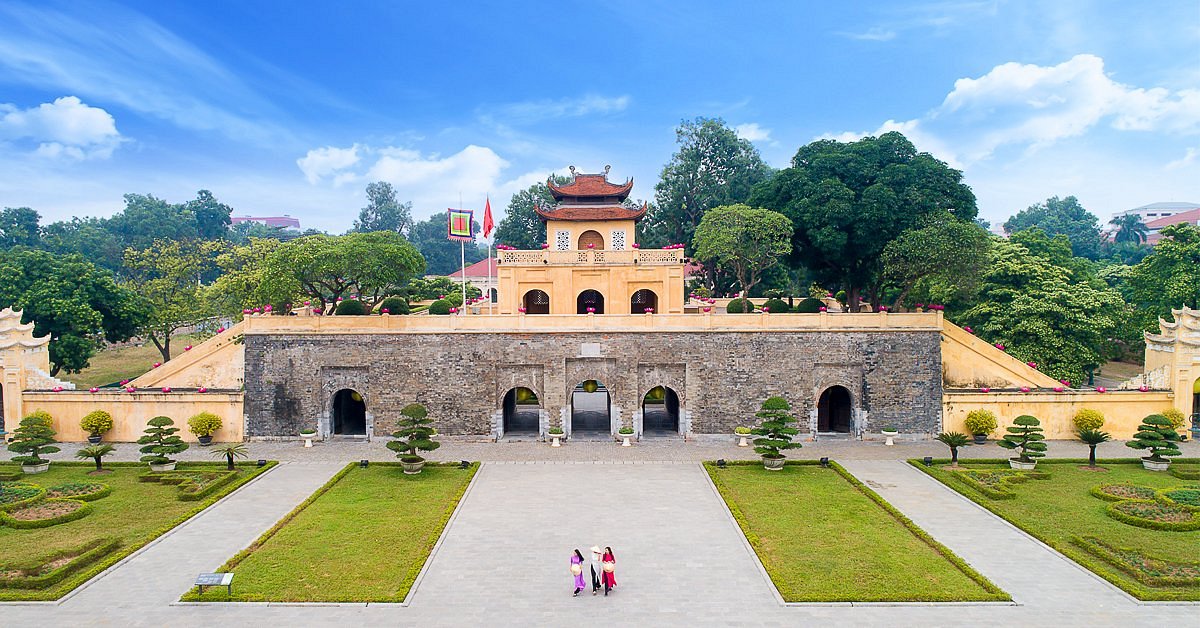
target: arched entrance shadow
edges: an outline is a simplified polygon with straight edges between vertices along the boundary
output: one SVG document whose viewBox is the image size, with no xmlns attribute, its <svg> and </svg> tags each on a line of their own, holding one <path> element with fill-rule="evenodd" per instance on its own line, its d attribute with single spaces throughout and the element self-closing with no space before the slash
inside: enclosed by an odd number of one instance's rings
<svg viewBox="0 0 1200 628">
<path fill-rule="evenodd" d="M 571 431 L 573 436 L 581 434 L 604 435 L 611 434 L 611 399 L 608 389 L 601 383 L 595 380 L 587 380 L 576 385 L 571 394 Z"/>
<path fill-rule="evenodd" d="M 503 401 L 503 429 L 504 435 L 535 435 L 539 434 L 540 400 L 530 388 L 520 387 L 509 389 L 505 395 Z"/>
<path fill-rule="evenodd" d="M 824 391 L 819 398 L 817 432 L 827 432 L 848 433 L 852 431 L 852 402 L 850 392 L 843 386 L 832 386 Z"/>
<path fill-rule="evenodd" d="M 582 291 L 577 298 L 577 314 L 584 314 L 588 313 L 588 307 L 593 308 L 595 314 L 604 314 L 604 297 L 599 291 L 592 289 Z"/>
<path fill-rule="evenodd" d="M 603 236 L 598 232 L 594 230 L 587 230 L 580 235 L 578 242 L 578 250 L 585 250 L 589 248 L 588 245 L 597 250 L 604 250 L 604 244 Z"/>
<path fill-rule="evenodd" d="M 640 289 L 633 293 L 630 300 L 630 312 L 634 314 L 639 314 L 644 313 L 648 310 L 652 312 L 658 312 L 658 297 L 654 291 L 647 289 Z"/>
<path fill-rule="evenodd" d="M 550 314 L 549 297 L 545 291 L 535 289 L 527 292 L 524 296 L 522 302 L 527 314 Z"/>
<path fill-rule="evenodd" d="M 676 392 L 669 387 L 659 386 L 651 389 L 643 398 L 642 407 L 642 430 L 643 436 L 678 436 L 680 432 L 680 413 L 679 398 Z"/>
<path fill-rule="evenodd" d="M 334 394 L 332 401 L 332 432 L 336 435 L 366 435 L 366 417 L 365 402 L 360 393 L 351 389 L 343 389 Z"/>
</svg>

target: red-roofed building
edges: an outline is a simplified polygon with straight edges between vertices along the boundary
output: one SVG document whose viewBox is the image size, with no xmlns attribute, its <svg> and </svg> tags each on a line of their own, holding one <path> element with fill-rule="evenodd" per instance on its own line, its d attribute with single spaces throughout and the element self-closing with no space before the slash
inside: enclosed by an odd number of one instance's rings
<svg viewBox="0 0 1200 628">
<path fill-rule="evenodd" d="M 467 266 L 465 272 L 467 283 L 480 289 L 482 293 L 491 297 L 493 302 L 496 302 L 498 283 L 496 258 L 489 258 Z M 461 281 L 465 271 L 459 269 L 447 276 L 456 281 Z"/>
<path fill-rule="evenodd" d="M 286 215 L 280 216 L 259 217 L 245 216 L 232 216 L 230 219 L 233 225 L 245 222 L 256 222 L 272 228 L 289 229 L 300 230 L 300 223 L 298 219 Z"/>
<path fill-rule="evenodd" d="M 1147 243 L 1152 245 L 1158 242 L 1162 239 L 1161 230 L 1169 226 L 1180 224 L 1188 224 L 1200 226 L 1200 208 L 1196 208 L 1188 211 L 1174 214 L 1170 216 L 1149 221 L 1146 225 L 1148 232 L 1147 239 Z"/>
</svg>

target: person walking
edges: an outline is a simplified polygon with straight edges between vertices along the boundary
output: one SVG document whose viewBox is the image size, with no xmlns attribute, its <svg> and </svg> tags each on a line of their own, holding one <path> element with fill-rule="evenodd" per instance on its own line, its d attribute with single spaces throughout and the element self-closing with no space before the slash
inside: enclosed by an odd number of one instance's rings
<svg viewBox="0 0 1200 628">
<path fill-rule="evenodd" d="M 601 587 L 601 575 L 603 571 L 602 562 L 602 551 L 597 545 L 590 548 L 592 559 L 589 566 L 591 574 L 592 586 L 592 591 L 593 595 L 597 595 Z"/>
<path fill-rule="evenodd" d="M 615 575 L 615 557 L 611 548 L 606 545 L 605 551 L 602 557 L 602 566 L 603 570 L 602 579 L 606 597 L 611 589 L 616 586 Z"/>
<path fill-rule="evenodd" d="M 577 597 L 580 592 L 587 586 L 583 573 L 583 566 L 584 558 L 578 549 L 574 549 L 574 554 L 570 560 L 570 571 L 573 577 L 574 585 L 574 589 L 573 596 Z"/>
</svg>

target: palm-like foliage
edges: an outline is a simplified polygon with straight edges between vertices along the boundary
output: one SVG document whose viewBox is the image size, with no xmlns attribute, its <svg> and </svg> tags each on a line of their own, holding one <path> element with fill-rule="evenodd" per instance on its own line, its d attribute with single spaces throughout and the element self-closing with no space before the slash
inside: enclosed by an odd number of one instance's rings
<svg viewBox="0 0 1200 628">
<path fill-rule="evenodd" d="M 1110 441 L 1112 436 L 1108 433 L 1097 429 L 1082 429 L 1077 432 L 1078 438 L 1083 442 L 1089 446 L 1089 458 L 1088 467 L 1096 467 L 1096 449 L 1099 444 Z"/>
<path fill-rule="evenodd" d="M 96 467 L 94 471 L 99 472 L 103 471 L 102 464 L 102 458 L 116 450 L 112 444 L 100 444 L 98 445 L 91 445 L 81 449 L 76 452 L 75 457 L 81 459 L 93 459 Z"/>
<path fill-rule="evenodd" d="M 1109 224 L 1117 228 L 1114 233 L 1114 241 L 1120 243 L 1124 242 L 1143 243 L 1146 241 L 1149 231 L 1142 219 L 1138 214 L 1125 214 L 1114 218 Z"/>
<path fill-rule="evenodd" d="M 248 458 L 248 451 L 245 443 L 229 443 L 213 448 L 210 452 L 213 457 L 219 458 L 224 457 L 227 464 L 227 470 L 234 470 L 235 458 L 239 458 L 243 459 Z"/>
<path fill-rule="evenodd" d="M 951 466 L 957 466 L 958 462 L 958 449 L 967 446 L 971 445 L 971 438 L 965 434 L 958 432 L 945 432 L 937 435 L 935 439 L 949 447 L 952 457 Z"/>
</svg>

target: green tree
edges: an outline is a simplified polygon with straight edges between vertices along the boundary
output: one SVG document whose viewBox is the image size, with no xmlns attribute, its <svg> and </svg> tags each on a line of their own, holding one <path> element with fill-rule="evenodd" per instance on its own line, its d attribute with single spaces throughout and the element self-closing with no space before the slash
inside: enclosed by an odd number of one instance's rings
<svg viewBox="0 0 1200 628">
<path fill-rule="evenodd" d="M 396 191 L 389 182 L 372 182 L 367 185 L 366 192 L 369 204 L 361 210 L 353 228 L 355 232 L 389 231 L 402 234 L 408 234 L 413 224 L 411 212 L 412 206 L 411 202 L 400 203 L 397 198 Z"/>
<path fill-rule="evenodd" d="M 433 451 L 440 447 L 440 443 L 434 440 L 435 431 L 432 425 L 433 421 L 427 418 L 428 412 L 422 404 L 410 404 L 401 410 L 402 417 L 398 420 L 398 430 L 392 433 L 393 440 L 387 443 L 386 447 L 395 452 L 402 462 L 409 463 L 417 463 L 424 462 L 424 458 L 419 455 L 419 451 Z"/>
<path fill-rule="evenodd" d="M 436 214 L 427 220 L 415 223 L 409 235 L 409 240 L 419 251 L 426 261 L 426 273 L 432 275 L 446 275 L 459 270 L 464 254 L 467 265 L 483 260 L 486 255 L 486 251 L 473 243 L 468 243 L 460 251 L 460 243 L 447 239 L 447 218 L 445 214 Z M 472 231 L 477 234 L 480 230 L 479 222 L 472 220 Z"/>
<path fill-rule="evenodd" d="M 552 208 L 556 203 L 545 182 L 538 182 L 512 196 L 505 211 L 505 215 L 497 225 L 494 234 L 495 242 L 512 246 L 518 249 L 537 250 L 547 241 L 546 228 L 545 224 L 535 211 L 534 207 Z M 550 178 L 557 185 L 564 185 L 571 182 L 570 177 L 552 174 Z"/>
<path fill-rule="evenodd" d="M 1181 438 L 1170 420 L 1161 414 L 1152 414 L 1145 417 L 1134 436 L 1134 439 L 1126 442 L 1126 446 L 1140 450 L 1149 450 L 1149 456 L 1143 459 L 1157 462 L 1167 462 L 1166 456 L 1178 456 L 1183 455 L 1177 444 Z"/>
<path fill-rule="evenodd" d="M 148 194 L 126 194 L 124 198 L 126 204 L 124 209 L 107 221 L 106 225 L 108 229 L 120 238 L 125 248 L 147 249 L 153 246 L 155 241 L 195 239 L 199 235 L 197 223 L 188 211 L 181 205 L 171 203 Z"/>
<path fill-rule="evenodd" d="M 76 254 L 84 256 L 93 263 L 115 273 L 121 272 L 123 264 L 124 245 L 122 239 L 108 227 L 109 219 L 87 218 L 73 218 L 69 221 L 59 221 L 45 226 L 42 231 L 42 246 L 50 252 L 61 255 Z"/>
<path fill-rule="evenodd" d="M 181 429 L 174 426 L 173 420 L 165 416 L 157 416 L 149 420 L 143 436 L 136 441 L 138 445 L 144 445 L 138 450 L 144 454 L 139 460 L 149 463 L 161 465 L 173 462 L 170 458 L 171 455 L 183 452 L 190 447 L 177 434 Z"/>
<path fill-rule="evenodd" d="M 1127 278 L 1128 290 L 1138 310 L 1138 321 L 1145 330 L 1157 330 L 1157 319 L 1172 320 L 1171 309 L 1183 307 L 1200 307 L 1200 227 L 1186 224 L 1180 224 L 1164 228 L 1161 233 L 1163 237 L 1157 244 L 1152 253 L 1132 268 Z"/>
<path fill-rule="evenodd" d="M 96 266 L 78 254 L 60 255 L 38 250 L 18 249 L 0 253 L 0 306 L 23 310 L 23 322 L 33 322 L 35 336 L 50 336 L 49 350 L 52 376 L 64 370 L 68 373 L 76 373 L 87 367 L 99 341 L 122 342 L 135 335 L 149 317 L 148 305 L 140 295 L 119 285 L 110 271 Z"/>
<path fill-rule="evenodd" d="M 23 465 L 39 465 L 47 461 L 40 457 L 45 454 L 55 453 L 61 451 L 54 437 L 56 433 L 52 426 L 50 416 L 44 412 L 37 411 L 23 418 L 14 432 L 8 450 L 23 455 L 15 456 L 11 459 Z"/>
<path fill-rule="evenodd" d="M 272 227 L 256 221 L 243 221 L 230 227 L 226 236 L 228 240 L 236 244 L 246 244 L 252 239 L 257 238 L 281 240 L 287 240 L 301 236 L 298 231 L 281 227 Z"/>
<path fill-rule="evenodd" d="M 951 466 L 958 467 L 958 449 L 971 445 L 971 439 L 965 434 L 953 431 L 940 433 L 934 439 L 941 442 L 949 448 L 952 455 L 951 462 Z"/>
<path fill-rule="evenodd" d="M 303 237 L 285 243 L 267 255 L 262 275 L 264 282 L 272 286 L 278 295 L 301 294 L 323 307 L 341 297 L 355 294 L 371 307 L 383 296 L 424 272 L 426 264 L 420 253 L 400 233 L 389 231 L 376 231 L 335 236 L 317 235 Z"/>
<path fill-rule="evenodd" d="M 285 245 L 282 241 L 270 238 L 251 238 L 247 243 L 229 248 L 216 258 L 216 263 L 222 272 L 213 283 L 203 289 L 204 301 L 212 313 L 234 317 L 240 316 L 243 310 L 267 304 L 281 309 L 289 303 L 296 303 L 295 298 L 301 294 L 298 284 L 291 282 L 276 283 L 268 280 L 266 274 L 268 258 Z"/>
<path fill-rule="evenodd" d="M 102 459 L 115 451 L 115 447 L 111 444 L 102 444 L 90 445 L 82 448 L 76 452 L 75 457 L 82 460 L 91 459 L 95 462 L 95 470 L 89 473 L 93 475 L 103 473 Z"/>
<path fill-rule="evenodd" d="M 677 150 L 663 169 L 655 189 L 655 202 L 641 224 L 646 247 L 660 247 L 667 244 L 682 243 L 688 245 L 687 254 L 693 254 L 693 236 L 705 213 L 716 207 L 745 203 L 754 185 L 770 178 L 772 171 L 751 142 L 741 138 L 720 119 L 702 117 L 682 122 L 676 129 Z"/>
<path fill-rule="evenodd" d="M 714 262 L 718 267 L 727 268 L 736 278 L 745 296 L 758 283 L 764 271 L 774 265 L 791 251 L 790 237 L 793 228 L 787 217 L 770 210 L 739 204 L 713 208 L 704 215 L 695 231 L 693 244 L 696 259 L 703 262 Z"/>
<path fill-rule="evenodd" d="M 201 276 L 213 266 L 216 253 L 223 247 L 219 242 L 192 240 L 156 240 L 151 247 L 142 250 L 130 249 L 126 251 L 125 262 L 129 276 L 124 285 L 143 297 L 150 305 L 150 315 L 142 330 L 160 352 L 164 363 L 171 359 L 170 342 L 176 330 L 199 322 L 208 317 L 209 313 L 202 300 Z"/>
<path fill-rule="evenodd" d="M 1094 260 L 1099 258 L 1102 238 L 1100 232 L 1098 218 L 1082 207 L 1076 197 L 1070 196 L 1061 199 L 1055 195 L 1044 202 L 1032 205 L 1013 216 L 1003 224 L 1006 233 L 1013 234 L 1035 226 L 1040 228 L 1051 236 L 1062 234 L 1069 239 L 1073 253 L 1078 256 Z"/>
<path fill-rule="evenodd" d="M 1080 441 L 1089 446 L 1089 453 L 1088 466 L 1092 468 L 1096 468 L 1096 450 L 1098 445 L 1111 440 L 1111 435 L 1097 428 L 1095 429 L 1078 429 L 1077 434 Z"/>
<path fill-rule="evenodd" d="M 751 434 L 759 437 L 753 440 L 755 452 L 760 454 L 763 458 L 777 460 L 785 458 L 784 451 L 803 447 L 801 443 L 793 442 L 792 438 L 799 433 L 798 429 L 789 425 L 795 422 L 795 418 L 790 414 L 790 404 L 782 397 L 774 396 L 765 400 L 756 415 L 760 422 L 759 426 L 751 430 Z"/>
<path fill-rule="evenodd" d="M 946 214 L 932 220 L 928 226 L 904 232 L 884 247 L 884 277 L 899 290 L 892 307 L 900 307 L 919 281 L 932 277 L 939 277 L 949 281 L 962 281 L 974 283 L 988 265 L 991 246 L 990 236 L 975 223 L 959 220 Z"/>
<path fill-rule="evenodd" d="M 198 191 L 196 199 L 188 202 L 184 205 L 184 212 L 194 221 L 198 237 L 207 240 L 214 240 L 226 236 L 231 220 L 232 207 L 218 201 L 210 191 L 202 189 Z"/>
<path fill-rule="evenodd" d="M 0 213 L 0 249 L 9 249 L 16 246 L 34 247 L 39 245 L 40 241 L 39 214 L 31 208 L 25 207 L 16 208 L 6 207 Z"/>
<path fill-rule="evenodd" d="M 926 153 L 918 153 L 911 143 L 897 131 L 848 143 L 822 139 L 800 148 L 789 167 L 755 188 L 748 203 L 777 211 L 790 218 L 795 229 L 792 238 L 792 262 L 805 265 L 820 285 L 845 289 L 850 311 L 858 311 L 860 295 L 867 294 L 873 306 L 881 304 L 883 281 L 883 252 L 887 244 L 908 230 L 927 225 L 930 219 L 949 214 L 962 221 L 973 221 L 977 210 L 973 193 L 962 181 L 962 174 Z"/>
<path fill-rule="evenodd" d="M 1036 458 L 1045 457 L 1047 448 L 1043 431 L 1037 418 L 1030 415 L 1022 415 L 1014 418 L 1014 425 L 1006 428 L 1007 434 L 996 443 L 1000 446 L 1017 452 L 1017 458 L 1013 459 L 1024 463 L 1036 462 Z"/>
<path fill-rule="evenodd" d="M 1131 213 L 1114 217 L 1108 224 L 1115 227 L 1113 241 L 1119 243 L 1128 243 L 1141 244 L 1146 242 L 1149 231 L 1141 216 Z"/>
</svg>

